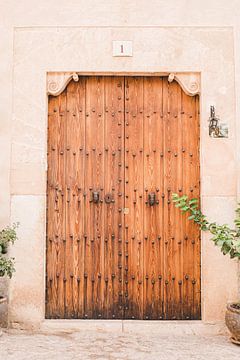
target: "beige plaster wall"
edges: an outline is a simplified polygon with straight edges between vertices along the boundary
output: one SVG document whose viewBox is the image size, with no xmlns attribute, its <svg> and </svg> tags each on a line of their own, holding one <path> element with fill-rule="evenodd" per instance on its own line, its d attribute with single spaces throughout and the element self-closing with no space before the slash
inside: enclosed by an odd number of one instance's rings
<svg viewBox="0 0 240 360">
<path fill-rule="evenodd" d="M 236 95 L 240 89 L 239 66 L 240 62 L 238 22 L 240 15 L 238 1 L 159 1 L 55 1 L 48 2 L 44 0 L 36 2 L 24 1 L 0 1 L 1 32 L 0 45 L 1 116 L 0 147 L 1 185 L 0 224 L 4 225 L 10 221 L 20 221 L 19 240 L 13 250 L 16 260 L 17 271 L 10 288 L 10 322 L 39 324 L 44 318 L 45 206 L 47 101 L 46 92 L 46 72 L 51 71 L 108 72 L 152 72 L 201 71 L 201 170 L 203 210 L 213 219 L 223 222 L 231 222 L 238 192 L 239 154 L 239 101 Z M 222 256 L 204 235 L 202 247 L 202 287 L 203 321 L 212 321 L 223 319 L 225 302 L 237 298 L 237 263 Z M 209 139 L 207 124 L 210 103 L 215 105 L 222 119 L 229 124 L 230 135 L 228 139 Z M 133 40 L 133 58 L 113 58 L 111 52 L 112 40 Z"/>
</svg>

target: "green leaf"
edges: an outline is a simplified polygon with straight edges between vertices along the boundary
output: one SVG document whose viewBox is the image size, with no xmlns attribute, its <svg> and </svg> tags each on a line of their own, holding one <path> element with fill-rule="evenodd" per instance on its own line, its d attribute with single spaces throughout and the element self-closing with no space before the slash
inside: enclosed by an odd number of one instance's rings
<svg viewBox="0 0 240 360">
<path fill-rule="evenodd" d="M 223 253 L 225 255 L 230 252 L 231 248 L 230 246 L 229 246 L 225 243 L 224 243 L 221 249 L 221 250 Z"/>
<path fill-rule="evenodd" d="M 180 203 L 175 204 L 175 207 L 178 208 L 182 206 Z"/>
<path fill-rule="evenodd" d="M 220 239 L 217 238 L 216 241 L 216 245 L 221 247 L 222 245 L 223 247 L 224 241 L 225 240 Z"/>
<path fill-rule="evenodd" d="M 189 202 L 190 206 L 192 204 L 198 204 L 198 199 L 194 198 L 192 199 L 190 199 Z"/>
<path fill-rule="evenodd" d="M 195 217 L 195 215 L 192 215 L 188 217 L 189 220 L 193 220 Z"/>
<path fill-rule="evenodd" d="M 194 204 L 190 206 L 191 210 L 193 210 L 197 209 L 198 205 L 196 204 Z"/>
</svg>

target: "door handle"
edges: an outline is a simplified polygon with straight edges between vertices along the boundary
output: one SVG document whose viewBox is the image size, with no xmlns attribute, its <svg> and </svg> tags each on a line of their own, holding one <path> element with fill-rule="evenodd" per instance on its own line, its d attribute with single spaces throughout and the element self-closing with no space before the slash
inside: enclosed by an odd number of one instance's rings
<svg viewBox="0 0 240 360">
<path fill-rule="evenodd" d="M 97 204 L 97 202 L 98 204 L 100 200 L 100 196 L 99 191 L 93 191 L 92 194 L 92 202 Z"/>
<path fill-rule="evenodd" d="M 150 205 L 148 206 L 154 206 L 154 205 L 159 203 L 159 202 L 156 197 L 156 194 L 153 192 L 152 192 L 148 194 L 148 201 L 146 203 Z"/>
</svg>

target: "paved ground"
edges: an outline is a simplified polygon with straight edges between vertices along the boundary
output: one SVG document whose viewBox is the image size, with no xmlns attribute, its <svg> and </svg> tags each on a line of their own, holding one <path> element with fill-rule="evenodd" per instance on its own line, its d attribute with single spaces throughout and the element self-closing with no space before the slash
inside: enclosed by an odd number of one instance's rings
<svg viewBox="0 0 240 360">
<path fill-rule="evenodd" d="M 124 359 L 135 360 L 186 360 L 190 359 L 199 360 L 240 360 L 240 347 L 230 343 L 227 337 L 223 336 L 218 336 L 200 337 L 196 335 L 172 336 L 161 336 L 154 334 L 138 334 L 113 332 L 103 331 L 91 331 L 54 334 L 33 334 L 22 332 L 4 333 L 0 340 L 0 360 L 74 360 L 78 359 L 85 360 L 93 359 L 102 360 L 119 360 Z"/>
<path fill-rule="evenodd" d="M 186 335 L 181 337 L 159 336 L 153 334 L 143 335 L 128 333 L 113 333 L 102 331 L 88 332 L 79 332 L 56 334 L 32 334 L 24 332 L 4 333 L 0 340 L 0 359 L 9 360 L 74 360 L 78 359 L 85 360 L 93 359 L 100 360 L 119 360 L 124 359 L 135 360 L 181 360 L 186 360 L 190 359 L 199 360 L 236 360 L 240 360 L 240 348 L 236 345 L 231 344 L 226 336 L 219 336 L 201 337 L 194 335 Z"/>
</svg>

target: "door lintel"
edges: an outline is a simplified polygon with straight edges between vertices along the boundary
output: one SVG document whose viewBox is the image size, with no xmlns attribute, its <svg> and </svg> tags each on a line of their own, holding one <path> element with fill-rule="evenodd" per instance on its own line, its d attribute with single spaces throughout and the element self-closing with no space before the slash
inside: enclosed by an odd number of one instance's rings
<svg viewBox="0 0 240 360">
<path fill-rule="evenodd" d="M 120 73 L 120 75 L 130 76 L 138 76 L 142 75 L 147 76 L 168 76 L 168 80 L 170 83 L 175 80 L 180 85 L 182 89 L 188 96 L 194 96 L 201 93 L 200 84 L 200 72 L 177 72 L 173 73 L 165 72 L 163 73 L 136 73 L 126 74 Z M 90 73 L 68 72 L 47 72 L 47 95 L 56 96 L 60 95 L 65 89 L 68 84 L 72 79 L 76 82 L 79 80 L 79 75 L 119 75 L 119 73 Z"/>
</svg>

